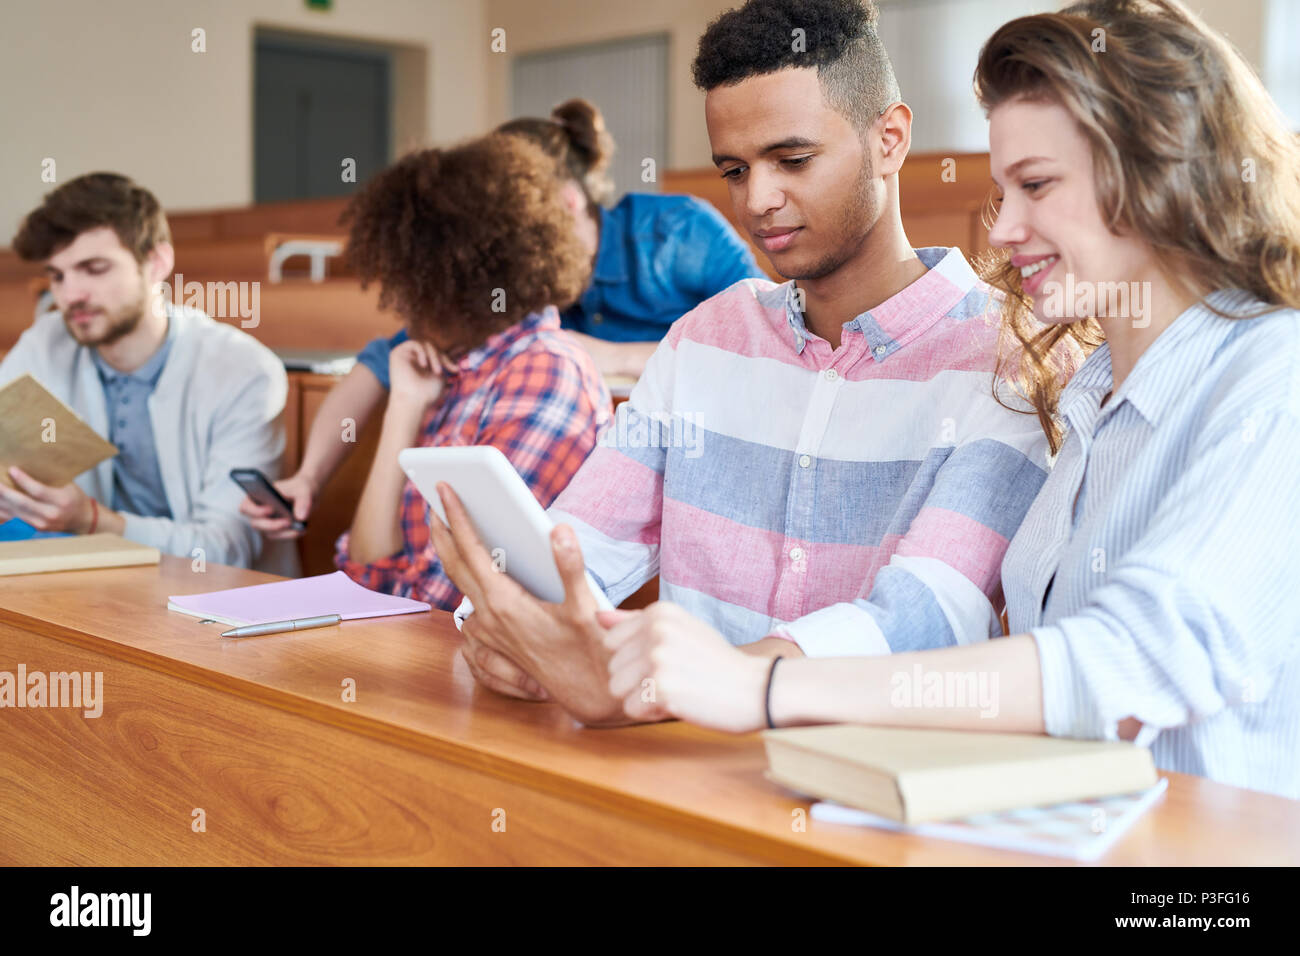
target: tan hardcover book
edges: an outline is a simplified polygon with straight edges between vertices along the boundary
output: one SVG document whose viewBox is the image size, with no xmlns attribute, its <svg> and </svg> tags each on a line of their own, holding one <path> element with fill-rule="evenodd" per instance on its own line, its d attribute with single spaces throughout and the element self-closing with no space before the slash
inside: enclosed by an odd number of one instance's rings
<svg viewBox="0 0 1300 956">
<path fill-rule="evenodd" d="M 9 468 L 14 465 L 45 485 L 62 487 L 87 470 L 118 453 L 116 447 L 99 435 L 74 412 L 28 373 L 0 388 L 0 482 L 11 488 L 15 486 L 9 475 Z"/>
<path fill-rule="evenodd" d="M 156 548 L 130 541 L 111 533 L 98 533 L 91 535 L 78 535 L 0 542 L 0 576 L 55 571 L 127 566 L 160 563 L 160 552 Z"/>
<path fill-rule="evenodd" d="M 857 808 L 903 823 L 949 820 L 973 814 L 1048 805 L 1138 791 L 1153 786 L 1158 780 L 1149 750 L 1129 743 L 1088 741 L 1031 735 L 830 725 L 763 732 L 771 779 L 803 794 Z"/>
</svg>

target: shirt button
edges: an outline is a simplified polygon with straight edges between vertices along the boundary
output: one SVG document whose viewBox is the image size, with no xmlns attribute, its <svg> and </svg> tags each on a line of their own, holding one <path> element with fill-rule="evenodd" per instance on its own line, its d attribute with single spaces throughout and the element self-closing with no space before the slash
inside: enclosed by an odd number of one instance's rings
<svg viewBox="0 0 1300 956">
<path fill-rule="evenodd" d="M 603 315 L 600 313 L 595 313 L 592 317 L 593 323 L 601 323 L 603 320 Z"/>
<path fill-rule="evenodd" d="M 799 459 L 799 463 L 800 467 L 805 468 L 810 467 L 811 463 L 811 458 L 808 454 L 803 454 Z"/>
<path fill-rule="evenodd" d="M 879 345 L 874 348 L 874 353 L 877 358 L 883 358 L 887 351 L 887 347 L 884 345 Z"/>
<path fill-rule="evenodd" d="M 827 381 L 833 382 L 837 380 L 839 376 L 838 371 L 832 368 L 825 371 L 824 376 Z"/>
<path fill-rule="evenodd" d="M 800 547 L 795 547 L 789 552 L 789 556 L 792 561 L 800 561 L 804 556 L 804 550 Z"/>
</svg>

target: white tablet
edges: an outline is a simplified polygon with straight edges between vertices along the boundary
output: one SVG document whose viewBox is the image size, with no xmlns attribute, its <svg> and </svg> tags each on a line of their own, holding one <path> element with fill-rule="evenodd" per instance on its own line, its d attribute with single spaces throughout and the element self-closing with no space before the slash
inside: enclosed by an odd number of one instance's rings
<svg viewBox="0 0 1300 956">
<path fill-rule="evenodd" d="M 399 453 L 399 465 L 438 516 L 446 523 L 445 513 L 435 487 L 443 481 L 455 491 L 497 567 L 538 598 L 555 604 L 564 602 L 564 588 L 554 558 L 549 535 L 555 525 L 501 450 L 491 446 L 407 448 Z M 588 572 L 587 580 L 600 608 L 612 610 L 612 605 Z"/>
</svg>

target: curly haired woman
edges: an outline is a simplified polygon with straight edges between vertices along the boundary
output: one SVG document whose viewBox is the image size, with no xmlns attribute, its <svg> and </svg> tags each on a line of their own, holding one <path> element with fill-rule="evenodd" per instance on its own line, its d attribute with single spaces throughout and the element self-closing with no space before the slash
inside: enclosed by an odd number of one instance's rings
<svg viewBox="0 0 1300 956">
<path fill-rule="evenodd" d="M 585 280 L 587 255 L 557 188 L 553 162 L 536 146 L 519 137 L 494 134 L 456 147 L 412 153 L 365 185 L 344 216 L 350 227 L 348 254 L 363 282 L 379 281 L 382 305 L 393 307 L 407 322 L 411 338 L 393 349 L 389 358 L 390 391 L 378 449 L 351 527 L 338 541 L 335 563 L 357 581 L 373 589 L 424 600 L 443 609 L 455 608 L 461 596 L 443 572 L 428 538 L 428 506 L 397 465 L 399 450 L 416 445 L 493 445 L 505 454 L 544 506 L 556 497 L 595 444 L 598 427 L 609 417 L 610 397 L 588 353 L 561 331 L 558 309 L 577 299 Z"/>
</svg>

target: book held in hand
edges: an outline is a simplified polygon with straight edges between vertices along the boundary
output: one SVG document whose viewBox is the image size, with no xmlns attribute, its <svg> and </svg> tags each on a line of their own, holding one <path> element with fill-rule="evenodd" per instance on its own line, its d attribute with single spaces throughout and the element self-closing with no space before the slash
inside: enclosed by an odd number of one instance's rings
<svg viewBox="0 0 1300 956">
<path fill-rule="evenodd" d="M 0 389 L 0 483 L 14 488 L 8 469 L 14 465 L 41 483 L 54 487 L 63 487 L 84 472 L 118 453 L 117 448 L 98 434 L 73 411 L 29 374 L 23 374 Z"/>
</svg>

